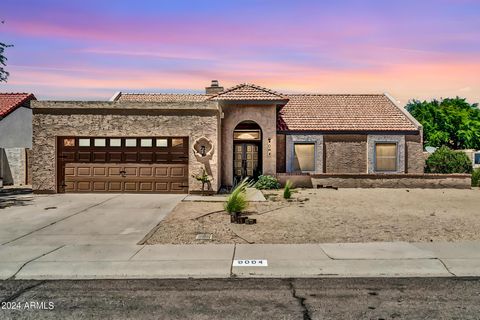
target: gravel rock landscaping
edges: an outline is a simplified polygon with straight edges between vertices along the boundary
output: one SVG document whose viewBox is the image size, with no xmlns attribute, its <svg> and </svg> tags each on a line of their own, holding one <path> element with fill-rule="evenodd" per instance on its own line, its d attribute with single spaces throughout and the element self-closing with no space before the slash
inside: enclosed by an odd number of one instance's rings
<svg viewBox="0 0 480 320">
<path fill-rule="evenodd" d="M 145 244 L 189 244 L 212 243 L 323 243 L 346 242 L 395 241 L 422 242 L 443 241 L 480 240 L 480 189 L 471 190 L 439 189 L 307 189 L 296 190 L 289 202 L 282 198 L 282 190 L 275 191 L 270 190 L 264 191 L 267 202 L 251 202 L 245 215 L 258 220 L 256 225 L 231 224 L 229 215 L 223 211 L 223 203 L 199 202 L 181 202 L 151 233 Z M 212 240 L 196 240 L 196 234 L 212 234 Z"/>
</svg>

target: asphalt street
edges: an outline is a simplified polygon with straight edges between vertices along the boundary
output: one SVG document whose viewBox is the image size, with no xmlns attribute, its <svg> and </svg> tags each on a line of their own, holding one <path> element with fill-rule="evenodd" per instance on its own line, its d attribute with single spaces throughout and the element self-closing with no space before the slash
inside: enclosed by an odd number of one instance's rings
<svg viewBox="0 0 480 320">
<path fill-rule="evenodd" d="M 480 278 L 346 278 L 342 279 L 324 278 L 320 279 L 236 279 L 214 280 L 101 280 L 79 281 L 0 281 L 1 319 L 377 319 L 480 319 Z"/>
</svg>

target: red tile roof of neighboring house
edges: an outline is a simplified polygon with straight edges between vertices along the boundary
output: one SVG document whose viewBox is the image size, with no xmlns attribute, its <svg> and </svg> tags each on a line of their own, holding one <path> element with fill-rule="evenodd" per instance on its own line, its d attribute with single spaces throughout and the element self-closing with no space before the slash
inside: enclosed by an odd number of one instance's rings
<svg viewBox="0 0 480 320">
<path fill-rule="evenodd" d="M 19 107 L 23 105 L 31 100 L 37 100 L 33 94 L 25 93 L 0 93 L 0 118 L 6 117 L 10 113 Z"/>
<path fill-rule="evenodd" d="M 234 101 L 243 100 L 258 100 L 269 101 L 288 100 L 288 98 L 281 94 L 277 92 L 257 85 L 244 83 L 230 88 L 226 90 L 208 98 L 208 100 L 230 100 L 228 101 L 236 100 Z"/>
<path fill-rule="evenodd" d="M 200 102 L 205 101 L 207 96 L 203 94 L 174 94 L 152 93 L 148 93 L 144 94 L 138 93 L 121 93 L 115 101 L 121 101 L 128 102 L 126 101 L 135 102 Z"/>
<path fill-rule="evenodd" d="M 384 94 L 354 94 L 350 95 L 342 94 L 293 94 L 288 95 L 289 101 L 281 110 L 279 114 L 277 126 L 279 131 L 407 131 L 418 130 L 418 126 L 398 107 Z"/>
</svg>

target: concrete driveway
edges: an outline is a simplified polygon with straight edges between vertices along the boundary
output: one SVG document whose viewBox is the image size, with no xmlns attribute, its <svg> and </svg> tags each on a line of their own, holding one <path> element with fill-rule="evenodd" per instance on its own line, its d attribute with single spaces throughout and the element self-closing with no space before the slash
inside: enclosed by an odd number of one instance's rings
<svg viewBox="0 0 480 320">
<path fill-rule="evenodd" d="M 136 244 L 183 199 L 186 195 L 148 194 L 60 194 L 44 196 L 18 196 L 15 205 L 0 210 L 0 244 L 19 245 L 62 245 L 95 244 Z"/>
</svg>

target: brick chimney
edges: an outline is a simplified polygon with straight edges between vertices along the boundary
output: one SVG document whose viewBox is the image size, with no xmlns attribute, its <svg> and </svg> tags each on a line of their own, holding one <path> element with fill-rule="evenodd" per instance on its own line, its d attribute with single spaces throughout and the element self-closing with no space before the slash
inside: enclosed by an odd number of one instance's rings
<svg viewBox="0 0 480 320">
<path fill-rule="evenodd" d="M 205 88 L 206 90 L 206 94 L 209 95 L 215 95 L 219 93 L 224 91 L 224 88 L 220 86 L 218 80 L 212 80 L 210 86 Z"/>
</svg>

